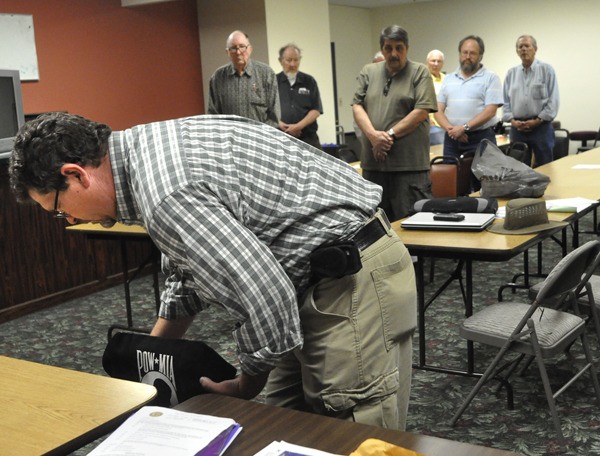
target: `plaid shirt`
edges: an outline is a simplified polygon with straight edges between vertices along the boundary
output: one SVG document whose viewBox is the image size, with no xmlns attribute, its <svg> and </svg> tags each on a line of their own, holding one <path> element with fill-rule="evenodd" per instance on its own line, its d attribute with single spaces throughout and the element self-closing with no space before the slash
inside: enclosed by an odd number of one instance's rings
<svg viewBox="0 0 600 456">
<path fill-rule="evenodd" d="M 298 297 L 306 290 L 310 278 L 309 255 L 316 247 L 348 238 L 373 214 L 380 199 L 381 188 L 362 179 L 352 167 L 273 128 L 251 120 L 233 116 L 199 116 L 139 126 L 120 132 L 114 132 L 110 139 L 109 150 L 116 190 L 118 218 L 124 223 L 141 223 L 165 257 L 171 271 L 162 298 L 160 316 L 169 319 L 195 314 L 213 303 L 223 305 L 238 322 L 234 334 L 243 370 L 252 374 L 270 369 L 281 356 L 302 344 L 302 335 L 298 312 Z"/>
</svg>

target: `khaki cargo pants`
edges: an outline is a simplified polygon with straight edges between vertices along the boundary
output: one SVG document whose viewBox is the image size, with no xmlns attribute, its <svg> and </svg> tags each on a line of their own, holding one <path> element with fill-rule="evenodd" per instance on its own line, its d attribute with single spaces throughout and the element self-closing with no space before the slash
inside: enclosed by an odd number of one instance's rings
<svg viewBox="0 0 600 456">
<path fill-rule="evenodd" d="M 392 229 L 388 229 L 387 234 L 360 253 L 363 266 L 358 273 L 338 279 L 323 279 L 308 291 L 301 304 L 300 315 L 304 336 L 304 347 L 288 354 L 270 375 L 267 385 L 267 403 L 274 405 L 302 410 L 387 428 L 404 430 L 410 393 L 412 366 L 412 337 L 416 324 L 416 289 L 414 269 L 409 253 Z"/>
</svg>

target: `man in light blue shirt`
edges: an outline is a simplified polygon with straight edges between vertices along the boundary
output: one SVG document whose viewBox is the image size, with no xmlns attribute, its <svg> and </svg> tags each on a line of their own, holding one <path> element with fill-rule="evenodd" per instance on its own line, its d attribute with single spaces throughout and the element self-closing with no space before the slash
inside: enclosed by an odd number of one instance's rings
<svg viewBox="0 0 600 456">
<path fill-rule="evenodd" d="M 444 79 L 438 97 L 438 112 L 434 114 L 436 120 L 445 131 L 443 155 L 458 157 L 465 152 L 474 151 L 482 139 L 487 139 L 496 144 L 494 126 L 497 122 L 496 114 L 497 108 L 503 105 L 502 88 L 499 77 L 494 73 L 484 68 L 481 62 L 484 52 L 484 42 L 479 36 L 470 35 L 461 40 L 458 46 L 460 67 Z"/>
<path fill-rule="evenodd" d="M 552 123 L 557 114 L 559 106 L 559 92 L 555 73 L 552 66 L 536 59 L 537 45 L 535 38 L 529 35 L 523 35 L 518 38 L 516 44 L 516 50 L 523 63 L 508 70 L 504 84 L 503 122 L 511 122 L 510 137 L 511 142 L 518 141 L 526 143 L 529 147 L 528 155 L 525 159 L 527 164 L 531 164 L 531 151 L 533 150 L 536 166 L 542 165 L 553 160 L 553 150 L 555 139 Z"/>
</svg>

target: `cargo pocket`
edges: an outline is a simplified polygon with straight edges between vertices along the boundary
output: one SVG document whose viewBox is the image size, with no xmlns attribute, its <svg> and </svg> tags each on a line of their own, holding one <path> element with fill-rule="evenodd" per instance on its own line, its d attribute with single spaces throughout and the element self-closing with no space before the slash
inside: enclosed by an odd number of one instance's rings
<svg viewBox="0 0 600 456">
<path fill-rule="evenodd" d="M 398 407 L 397 394 L 399 387 L 399 374 L 397 368 L 391 372 L 379 377 L 371 383 L 363 388 L 342 390 L 324 393 L 322 398 L 326 411 L 335 416 L 347 419 L 351 418 L 357 422 L 385 427 L 396 428 L 398 419 Z"/>
<path fill-rule="evenodd" d="M 399 340 L 413 333 L 416 327 L 417 318 L 416 305 L 416 290 L 414 278 L 414 270 L 409 257 L 406 253 L 400 261 L 373 270 L 371 274 L 381 311 L 383 333 L 386 349 L 390 350 L 397 344 Z"/>
</svg>

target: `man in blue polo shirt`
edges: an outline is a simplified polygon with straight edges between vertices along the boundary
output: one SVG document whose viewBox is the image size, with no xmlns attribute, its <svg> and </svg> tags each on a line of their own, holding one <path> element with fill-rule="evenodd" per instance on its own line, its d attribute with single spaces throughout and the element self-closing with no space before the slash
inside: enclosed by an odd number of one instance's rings
<svg viewBox="0 0 600 456">
<path fill-rule="evenodd" d="M 317 132 L 318 126 L 316 120 L 323 111 L 318 87 L 314 77 L 299 71 L 301 57 L 301 51 L 295 44 L 287 44 L 280 49 L 278 58 L 284 70 L 277 75 L 277 79 L 281 109 L 281 119 L 278 127 L 285 132 L 317 148 L 322 149 Z"/>
<path fill-rule="evenodd" d="M 445 132 L 443 154 L 458 157 L 463 153 L 475 150 L 482 139 L 487 139 L 496 144 L 495 135 L 493 127 L 497 122 L 496 111 L 503 103 L 502 89 L 499 77 L 494 73 L 484 68 L 481 62 L 484 52 L 484 42 L 479 36 L 469 35 L 459 42 L 459 55 L 460 67 L 444 79 L 438 97 L 438 110 L 434 117 Z"/>
</svg>

